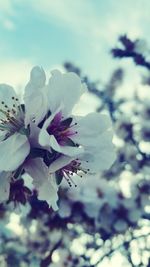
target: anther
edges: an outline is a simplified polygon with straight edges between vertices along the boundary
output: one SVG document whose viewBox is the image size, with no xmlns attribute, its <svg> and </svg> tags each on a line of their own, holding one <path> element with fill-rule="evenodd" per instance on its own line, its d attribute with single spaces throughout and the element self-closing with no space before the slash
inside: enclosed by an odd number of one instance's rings
<svg viewBox="0 0 150 267">
<path fill-rule="evenodd" d="M 16 112 L 13 108 L 12 111 L 14 115 Z"/>
</svg>

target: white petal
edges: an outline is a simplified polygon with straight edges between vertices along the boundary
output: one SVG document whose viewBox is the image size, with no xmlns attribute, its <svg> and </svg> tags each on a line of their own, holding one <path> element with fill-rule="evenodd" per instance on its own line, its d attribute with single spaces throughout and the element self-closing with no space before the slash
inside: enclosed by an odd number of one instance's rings
<svg viewBox="0 0 150 267">
<path fill-rule="evenodd" d="M 34 119 L 37 125 L 42 119 L 43 119 L 47 112 L 48 107 L 47 96 L 47 88 L 45 85 L 46 78 L 44 70 L 41 68 L 36 66 L 32 69 L 29 82 L 25 88 L 24 100 L 26 108 L 26 114 L 25 123 L 26 125 L 29 124 L 30 120 Z"/>
<path fill-rule="evenodd" d="M 59 144 L 56 139 L 53 135 L 50 135 L 49 138 L 49 144 L 52 149 L 58 152 L 67 156 L 74 157 L 72 156 L 77 156 L 78 154 L 83 153 L 84 149 L 81 147 L 65 146 L 63 146 L 59 145 Z"/>
<path fill-rule="evenodd" d="M 49 105 L 51 112 L 55 111 L 62 103 L 64 105 L 63 114 L 65 116 L 70 113 L 74 106 L 81 96 L 85 91 L 85 87 L 81 82 L 80 78 L 74 73 L 69 72 L 71 73 L 62 74 L 60 71 L 56 70 L 52 72 L 52 76 L 49 81 L 49 88 L 48 92 L 49 96 Z"/>
<path fill-rule="evenodd" d="M 84 148 L 83 147 L 79 147 L 67 146 L 61 146 L 61 153 L 68 156 L 72 157 L 77 156 L 82 153 L 84 152 Z"/>
<path fill-rule="evenodd" d="M 40 90 L 35 94 L 30 95 L 29 97 L 25 95 L 24 100 L 26 108 L 25 117 L 25 125 L 28 125 L 30 122 L 30 120 L 34 120 L 36 124 L 40 123 L 42 121 L 46 114 L 48 110 L 48 106 L 46 93 L 43 87 L 43 90 Z"/>
<path fill-rule="evenodd" d="M 25 163 L 24 168 L 27 174 L 28 173 L 33 179 L 33 184 L 37 190 L 38 189 L 43 185 L 42 184 L 46 181 L 48 180 L 49 172 L 48 167 L 46 166 L 41 158 L 37 158 L 33 159 L 30 159 Z"/>
<path fill-rule="evenodd" d="M 0 142 L 0 155 L 1 153 L 0 162 L 0 170 L 5 171 L 11 171 L 15 170 L 22 164 L 29 153 L 30 149 L 30 146 L 26 136 L 18 133 L 15 133 L 15 134 L 11 136 L 7 139 L 3 141 Z"/>
<path fill-rule="evenodd" d="M 89 148 L 89 153 L 87 150 L 87 153 L 83 154 L 83 156 L 79 158 L 81 159 L 83 168 L 85 168 L 90 169 L 90 172 L 93 173 L 93 172 L 96 173 L 99 171 L 101 171 L 108 170 L 114 162 L 116 158 L 116 155 L 115 150 L 113 144 L 110 144 L 108 147 L 108 144 L 103 145 L 103 148 L 100 148 L 100 147 L 96 149 Z M 87 161 L 89 162 L 86 162 Z"/>
<path fill-rule="evenodd" d="M 55 135 L 49 135 L 49 144 L 51 148 L 60 153 L 61 153 L 61 147 L 54 136 Z"/>
<path fill-rule="evenodd" d="M 58 210 L 57 202 L 58 200 L 58 193 L 57 195 L 58 190 L 58 186 L 56 184 L 55 178 L 52 176 L 50 176 L 48 180 L 44 182 L 42 186 L 39 188 L 38 193 L 38 199 L 41 200 L 46 200 L 50 207 L 52 207 L 54 211 Z"/>
<path fill-rule="evenodd" d="M 10 181 L 11 177 L 10 175 L 11 173 L 9 172 L 1 172 L 0 175 L 0 203 L 8 200 L 9 196 L 10 188 Z"/>
<path fill-rule="evenodd" d="M 90 169 L 90 173 L 95 173 L 109 169 L 114 162 L 116 158 L 116 154 L 114 146 L 112 142 L 112 131 L 107 131 L 107 132 L 100 136 L 97 145 L 93 146 L 87 146 L 85 149 L 85 153 L 82 154 L 77 157 L 81 160 L 83 169 Z"/>
<path fill-rule="evenodd" d="M 46 80 L 46 76 L 44 70 L 38 66 L 36 66 L 32 68 L 30 75 L 30 80 L 26 87 L 27 93 L 26 91 L 26 95 L 28 93 L 30 94 L 34 92 L 32 91 L 36 91 L 33 93 L 36 93 L 38 89 L 44 87 Z"/>
<path fill-rule="evenodd" d="M 109 116 L 104 114 L 100 114 L 95 112 L 93 113 L 91 113 L 84 117 L 78 117 L 77 119 L 75 118 L 73 119 L 77 122 L 77 126 L 74 127 L 74 129 L 77 133 L 76 135 L 72 136 L 72 140 L 73 140 L 78 143 L 84 145 L 88 145 L 91 143 L 95 142 L 97 137 L 98 137 L 110 128 L 112 127 L 112 125 L 111 120 Z"/>
<path fill-rule="evenodd" d="M 42 128 L 39 134 L 39 141 L 40 145 L 46 148 L 47 146 L 47 149 L 50 145 L 50 136 L 47 131 L 46 129 Z"/>
<path fill-rule="evenodd" d="M 57 172 L 55 171 L 59 170 L 65 166 L 67 166 L 74 158 L 69 157 L 65 156 L 61 155 L 63 156 L 61 156 L 52 163 L 51 164 L 49 167 L 49 172 L 52 173 Z"/>
</svg>

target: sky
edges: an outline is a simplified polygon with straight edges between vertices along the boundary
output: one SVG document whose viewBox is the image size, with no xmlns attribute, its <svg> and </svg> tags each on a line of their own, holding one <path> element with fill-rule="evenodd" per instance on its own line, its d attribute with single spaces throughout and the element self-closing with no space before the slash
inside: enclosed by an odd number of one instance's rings
<svg viewBox="0 0 150 267">
<path fill-rule="evenodd" d="M 148 42 L 149 37 L 150 15 L 149 17 L 150 4 L 150 0 L 128 0 L 124 1 L 118 0 L 74 0 L 0 0 L 0 83 L 6 82 L 14 86 L 22 86 L 28 79 L 31 68 L 35 65 L 40 65 L 49 72 L 52 69 L 61 66 L 64 62 L 69 61 L 82 68 L 83 72 L 87 74 L 93 79 L 105 81 L 116 66 L 121 63 L 112 59 L 109 50 L 117 43 L 117 39 L 120 34 L 126 33 L 132 38 L 146 38 Z"/>
</svg>

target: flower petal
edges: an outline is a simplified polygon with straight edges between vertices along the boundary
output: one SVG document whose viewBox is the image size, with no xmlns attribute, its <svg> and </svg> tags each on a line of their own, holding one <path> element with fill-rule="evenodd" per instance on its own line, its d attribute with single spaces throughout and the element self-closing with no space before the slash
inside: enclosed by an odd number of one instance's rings
<svg viewBox="0 0 150 267">
<path fill-rule="evenodd" d="M 50 135 L 48 133 L 46 129 L 42 128 L 39 134 L 39 141 L 40 145 L 46 148 L 46 147 L 49 148 L 50 142 Z"/>
<path fill-rule="evenodd" d="M 11 176 L 10 174 L 12 173 L 8 172 L 1 172 L 0 175 L 0 203 L 1 203 L 8 200 L 9 196 L 10 188 L 10 182 Z"/>
<path fill-rule="evenodd" d="M 116 158 L 116 154 L 113 143 L 112 142 L 112 132 L 110 131 L 106 132 L 108 133 L 104 133 L 104 135 L 100 137 L 99 141 L 95 147 L 87 147 L 85 150 L 85 154 L 84 154 L 79 157 L 82 161 L 82 165 L 85 169 L 86 168 L 90 169 L 90 172 L 94 172 L 95 173 L 99 171 L 103 171 L 109 169 L 115 160 Z"/>
<path fill-rule="evenodd" d="M 37 66 L 31 70 L 30 79 L 30 80 L 28 83 L 25 88 L 24 100 L 26 108 L 26 114 L 25 123 L 26 125 L 29 124 L 30 120 L 32 120 L 34 119 L 37 124 L 43 119 L 47 112 L 47 106 L 48 108 L 47 99 L 47 90 L 45 84 L 46 78 L 45 73 L 43 69 Z"/>
<path fill-rule="evenodd" d="M 32 89 L 37 91 L 38 88 L 40 88 L 44 87 L 46 80 L 46 76 L 44 71 L 43 68 L 42 68 L 38 66 L 34 66 L 31 71 L 30 76 L 30 83 L 29 81 L 31 88 L 32 86 Z"/>
<path fill-rule="evenodd" d="M 51 164 L 49 167 L 49 172 L 52 173 L 57 172 L 55 171 L 59 170 L 70 163 L 74 158 L 73 158 L 66 156 L 63 155 L 61 156 L 52 163 Z"/>
<path fill-rule="evenodd" d="M 49 126 L 51 122 L 54 118 L 56 114 L 60 112 L 61 108 L 60 106 L 56 111 L 49 116 L 48 119 L 46 119 L 41 130 L 40 129 L 39 137 L 39 141 L 40 145 L 44 146 L 45 147 L 49 148 L 50 143 L 49 139 L 50 141 L 50 136 L 47 131 L 47 127 Z"/>
<path fill-rule="evenodd" d="M 26 136 L 18 133 L 15 133 L 15 134 L 11 136 L 7 139 L 3 141 L 0 142 L 0 151 L 1 155 L 0 160 L 0 170 L 5 171 L 11 171 L 15 170 L 22 164 L 29 153 L 30 149 L 30 146 Z"/>
<path fill-rule="evenodd" d="M 41 158 L 37 158 L 35 159 L 31 159 L 26 162 L 24 167 L 26 172 L 31 176 L 33 180 L 33 184 L 37 190 L 38 192 L 38 196 L 39 200 L 46 200 L 50 207 L 52 206 L 53 209 L 56 210 L 58 209 L 57 203 L 58 197 L 57 190 L 58 192 L 58 187 L 56 184 L 55 177 L 49 175 L 49 170 Z"/>
<path fill-rule="evenodd" d="M 93 113 L 91 113 L 84 117 L 82 117 L 74 118 L 77 124 L 78 125 L 74 126 L 74 130 L 78 133 L 76 135 L 72 136 L 72 141 L 73 139 L 76 143 L 87 146 L 88 145 L 97 142 L 97 138 L 99 138 L 101 134 L 102 134 L 106 131 L 112 127 L 112 125 L 111 120 L 109 116 L 104 114 L 100 114 L 95 112 Z"/>
<path fill-rule="evenodd" d="M 33 181 L 33 185 L 34 185 L 36 189 L 39 189 L 42 184 L 46 181 L 48 180 L 49 172 L 48 168 L 45 164 L 41 158 L 36 158 L 34 159 L 30 159 L 25 163 L 24 168 L 26 172 L 27 173 L 32 177 Z"/>
<path fill-rule="evenodd" d="M 47 131 L 44 126 L 41 130 L 39 134 L 39 141 L 40 145 L 48 149 L 52 148 L 54 150 L 62 154 L 70 156 L 74 156 L 79 154 L 83 152 L 83 148 L 79 147 L 67 146 L 63 146 L 59 145 L 59 144 L 54 136 L 55 135 L 49 135 Z M 47 124 L 48 119 L 45 123 L 47 123 L 44 125 L 48 125 Z"/>
<path fill-rule="evenodd" d="M 50 207 L 52 207 L 54 211 L 58 210 L 57 202 L 58 200 L 58 196 L 57 191 L 58 193 L 58 187 L 56 183 L 55 177 L 52 176 L 52 175 L 47 179 L 49 180 L 45 181 L 39 189 L 38 192 L 38 199 L 41 200 L 46 200 Z"/>
<path fill-rule="evenodd" d="M 48 91 L 49 103 L 49 107 L 52 112 L 54 112 L 62 103 L 64 106 L 63 111 L 63 115 L 65 116 L 70 113 L 74 106 L 81 96 L 85 91 L 85 85 L 81 83 L 81 81 L 79 77 L 74 73 L 69 73 L 63 74 L 59 71 L 55 69 L 52 73 L 52 77 L 50 78 L 48 87 L 49 87 Z"/>
<path fill-rule="evenodd" d="M 76 156 L 81 153 L 83 153 L 84 149 L 81 147 L 65 146 L 60 146 L 56 139 L 53 135 L 50 135 L 49 138 L 49 144 L 52 149 L 60 153 L 71 157 Z"/>
</svg>

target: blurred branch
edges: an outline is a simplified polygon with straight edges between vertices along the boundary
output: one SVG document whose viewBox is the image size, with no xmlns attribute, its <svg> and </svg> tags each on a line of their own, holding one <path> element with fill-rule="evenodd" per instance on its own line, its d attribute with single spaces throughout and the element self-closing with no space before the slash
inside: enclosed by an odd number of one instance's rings
<svg viewBox="0 0 150 267">
<path fill-rule="evenodd" d="M 137 43 L 139 40 L 132 41 L 125 35 L 121 36 L 120 36 L 119 40 L 121 45 L 122 45 L 122 48 L 113 48 L 111 51 L 114 58 L 132 58 L 135 64 L 139 66 L 145 67 L 146 69 L 150 70 L 150 62 L 148 62 L 144 56 L 140 53 L 136 51 L 136 47 Z"/>
<path fill-rule="evenodd" d="M 47 267 L 51 264 L 49 263 L 52 263 L 52 256 L 53 252 L 61 246 L 62 240 L 59 240 L 53 247 L 50 252 L 48 256 L 44 259 L 41 261 L 40 267 Z"/>
</svg>

